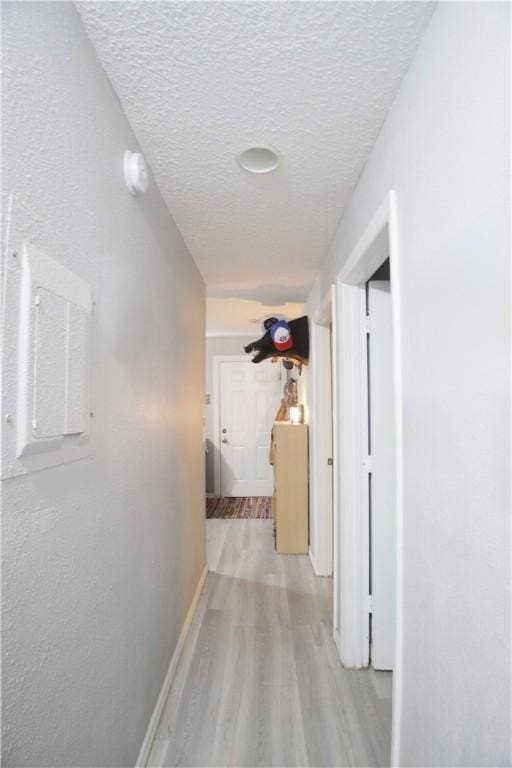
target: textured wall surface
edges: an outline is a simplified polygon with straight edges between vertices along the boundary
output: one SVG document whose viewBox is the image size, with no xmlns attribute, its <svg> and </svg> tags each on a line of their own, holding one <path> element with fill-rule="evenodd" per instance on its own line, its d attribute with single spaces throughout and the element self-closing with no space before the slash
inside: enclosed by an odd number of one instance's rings
<svg viewBox="0 0 512 768">
<path fill-rule="evenodd" d="M 2 546 L 3 766 L 133 766 L 204 563 L 204 461 L 202 439 L 202 398 L 204 382 L 204 284 L 153 181 L 146 196 L 134 199 L 124 185 L 122 167 L 124 149 L 137 149 L 136 142 L 72 3 L 5 3 L 3 7 L 3 167 L 7 293 L 6 354 L 14 354 L 12 331 L 18 308 L 11 287 L 16 268 L 7 254 L 25 238 L 91 284 L 96 305 L 94 310 L 91 455 L 84 459 L 9 479 L 3 482 Z M 4 428 L 16 429 L 16 419 Z"/>
<path fill-rule="evenodd" d="M 274 300 L 276 290 L 286 289 L 281 300 L 303 301 L 334 233 L 342 209 L 360 173 L 432 11 L 433 3 L 287 2 L 214 3 L 210 2 L 128 3 L 85 2 L 78 5 L 88 31 L 136 133 L 149 158 L 164 197 L 210 289 L 259 289 L 253 298 Z M 283 155 L 279 171 L 261 177 L 239 169 L 235 156 L 246 147 L 264 143 L 274 146 Z"/>
<path fill-rule="evenodd" d="M 390 188 L 397 194 L 403 336 L 404 524 L 403 710 L 400 765 L 408 766 L 510 766 L 510 371 L 509 307 L 510 303 L 510 162 L 510 5 L 503 3 L 439 3 L 340 225 L 316 290 L 322 298 Z"/>
</svg>

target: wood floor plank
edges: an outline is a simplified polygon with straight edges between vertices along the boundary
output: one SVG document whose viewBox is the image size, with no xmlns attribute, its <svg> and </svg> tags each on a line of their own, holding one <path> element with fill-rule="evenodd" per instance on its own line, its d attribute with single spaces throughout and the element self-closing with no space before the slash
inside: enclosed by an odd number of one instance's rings
<svg viewBox="0 0 512 768">
<path fill-rule="evenodd" d="M 210 571 L 167 700 L 150 757 L 151 766 L 251 767 L 256 766 L 388 766 L 391 712 L 389 680 L 370 670 L 353 671 L 343 669 L 332 639 L 331 614 L 331 580 L 314 576 L 308 557 L 275 554 L 270 520 L 212 519 L 207 521 L 207 546 Z"/>
</svg>

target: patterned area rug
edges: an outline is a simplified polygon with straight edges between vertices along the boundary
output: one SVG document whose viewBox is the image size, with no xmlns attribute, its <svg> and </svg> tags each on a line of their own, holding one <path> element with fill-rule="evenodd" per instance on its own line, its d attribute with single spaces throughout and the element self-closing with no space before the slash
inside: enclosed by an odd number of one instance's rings
<svg viewBox="0 0 512 768">
<path fill-rule="evenodd" d="M 206 518 L 253 519 L 270 519 L 272 516 L 271 505 L 272 497 L 227 497 L 223 498 L 206 498 Z"/>
</svg>

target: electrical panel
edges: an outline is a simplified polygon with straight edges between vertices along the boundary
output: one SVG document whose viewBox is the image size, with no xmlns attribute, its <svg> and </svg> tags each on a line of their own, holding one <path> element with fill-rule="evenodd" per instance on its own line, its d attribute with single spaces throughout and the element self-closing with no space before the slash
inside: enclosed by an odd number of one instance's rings
<svg viewBox="0 0 512 768">
<path fill-rule="evenodd" d="M 13 369 L 6 372 L 9 380 L 16 383 L 16 411 L 13 425 L 16 434 L 14 462 L 21 463 L 22 469 L 13 465 L 11 474 L 38 469 L 80 458 L 88 453 L 91 412 L 90 396 L 92 301 L 91 289 L 87 283 L 68 269 L 30 244 L 25 243 L 18 259 L 19 279 L 11 281 L 17 293 L 17 315 L 16 353 L 3 362 Z"/>
</svg>

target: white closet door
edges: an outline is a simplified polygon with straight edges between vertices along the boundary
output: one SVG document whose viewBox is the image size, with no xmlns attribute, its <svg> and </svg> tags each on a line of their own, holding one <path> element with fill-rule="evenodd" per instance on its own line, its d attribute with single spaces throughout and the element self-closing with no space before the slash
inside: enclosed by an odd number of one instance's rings
<svg viewBox="0 0 512 768">
<path fill-rule="evenodd" d="M 281 365 L 268 362 L 256 363 L 240 361 L 240 362 L 220 362 L 220 440 L 221 466 L 220 471 L 222 496 L 270 496 L 273 492 L 273 475 L 269 460 L 270 437 L 273 421 L 278 409 L 281 397 Z"/>
<path fill-rule="evenodd" d="M 395 640 L 395 583 L 396 535 L 395 429 L 393 387 L 393 343 L 390 281 L 369 281 L 369 388 L 371 475 L 370 499 L 371 531 L 372 644 L 371 651 L 372 667 L 381 670 L 392 670 L 394 662 Z"/>
</svg>

